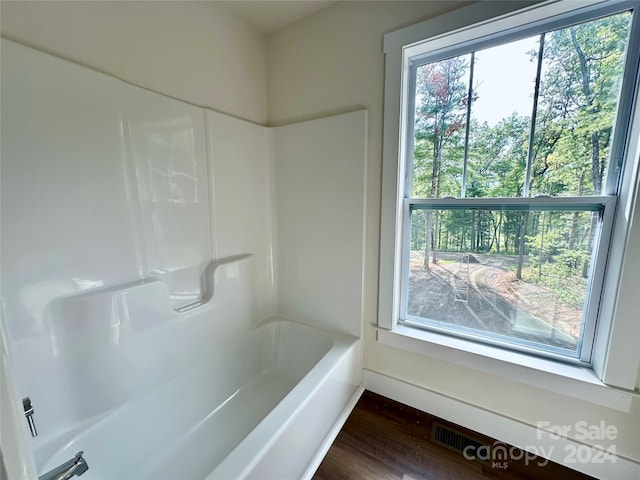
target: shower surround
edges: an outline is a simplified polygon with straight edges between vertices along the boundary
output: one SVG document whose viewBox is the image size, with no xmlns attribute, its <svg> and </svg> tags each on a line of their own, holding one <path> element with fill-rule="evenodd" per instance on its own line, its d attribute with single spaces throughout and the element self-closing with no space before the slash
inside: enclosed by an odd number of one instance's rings
<svg viewBox="0 0 640 480">
<path fill-rule="evenodd" d="M 361 374 L 365 144 L 368 127 L 365 110 L 274 128 L 264 127 L 175 100 L 3 39 L 2 44 L 2 323 L 7 346 L 15 412 L 22 409 L 21 398 L 30 397 L 39 436 L 29 439 L 21 461 L 41 475 L 82 451 L 89 466 L 85 479 L 132 475 L 138 478 L 250 478 L 259 471 L 288 477 L 310 476 L 342 413 L 359 393 Z M 26 421 L 15 433 L 25 438 L 29 433 Z M 310 440 L 300 441 L 300 432 L 312 433 Z"/>
</svg>

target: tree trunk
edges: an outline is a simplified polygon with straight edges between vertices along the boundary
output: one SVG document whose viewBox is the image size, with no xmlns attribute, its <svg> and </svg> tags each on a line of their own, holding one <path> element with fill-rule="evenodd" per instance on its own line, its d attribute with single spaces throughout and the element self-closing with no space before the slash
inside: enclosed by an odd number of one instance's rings
<svg viewBox="0 0 640 480">
<path fill-rule="evenodd" d="M 424 270 L 430 270 L 430 264 L 429 260 L 430 252 L 431 237 L 432 227 L 432 211 L 428 209 L 427 213 L 427 217 L 425 223 L 425 240 L 424 257 L 423 266 Z"/>
<path fill-rule="evenodd" d="M 570 230 L 568 245 L 569 250 L 573 250 L 575 246 L 576 242 L 577 231 L 579 224 L 580 212 L 574 212 L 572 219 Z M 585 172 L 583 171 L 579 177 L 578 192 L 577 191 L 578 196 L 582 196 L 584 192 L 584 184 Z"/>
<path fill-rule="evenodd" d="M 573 46 L 578 56 L 582 83 L 582 91 L 585 97 L 590 113 L 597 113 L 598 108 L 594 101 L 594 95 L 591 88 L 589 70 L 588 65 L 588 61 L 577 39 L 575 28 L 570 28 L 570 33 Z M 591 134 L 591 145 L 592 149 L 591 162 L 591 173 L 595 195 L 600 195 L 602 191 L 602 180 L 604 169 L 600 159 L 600 132 L 596 131 Z"/>
<path fill-rule="evenodd" d="M 525 251 L 525 238 L 529 217 L 529 212 L 527 211 L 522 218 L 520 223 L 519 234 L 519 255 L 516 276 L 517 280 L 522 280 L 522 270 Z"/>
<path fill-rule="evenodd" d="M 540 251 L 539 255 L 538 276 L 538 282 L 542 281 L 541 280 L 542 272 L 542 267 L 544 260 L 544 246 L 545 224 L 545 212 L 542 212 L 542 223 L 541 232 Z"/>
<path fill-rule="evenodd" d="M 470 235 L 471 241 L 470 249 L 471 251 L 475 251 L 476 245 L 476 222 L 475 218 L 476 212 L 472 210 L 471 215 L 471 231 Z"/>
<path fill-rule="evenodd" d="M 597 107 L 594 103 L 594 98 L 589 81 L 590 81 L 586 56 L 578 43 L 574 27 L 570 31 L 572 42 L 579 59 L 582 82 L 582 87 L 583 93 L 592 113 L 597 113 Z M 591 134 L 591 175 L 593 183 L 595 195 L 600 195 L 602 191 L 602 182 L 604 171 L 604 165 L 601 164 L 600 155 L 600 132 L 596 131 Z M 588 251 L 591 252 L 593 247 L 594 236 L 597 224 L 597 220 L 596 215 L 592 214 L 588 243 Z M 583 264 L 582 274 L 583 278 L 588 278 L 589 261 L 585 261 Z"/>
<path fill-rule="evenodd" d="M 437 198 L 439 195 L 439 178 L 441 165 L 443 141 L 442 136 L 438 128 L 435 129 L 434 154 L 434 159 L 433 163 L 430 193 L 430 198 Z M 436 239 L 434 235 L 434 225 L 433 216 L 436 215 L 435 222 L 437 227 L 437 212 L 429 210 L 427 214 L 426 230 L 425 234 L 426 240 L 424 256 L 424 269 L 429 271 L 429 249 L 433 248 L 434 254 L 433 258 L 434 264 L 436 261 L 436 247 L 435 245 Z M 430 245 L 431 240 L 433 243 Z"/>
<path fill-rule="evenodd" d="M 591 254 L 593 247 L 594 235 L 597 227 L 598 217 L 596 213 L 592 213 L 591 218 L 591 222 L 589 230 L 588 245 L 587 251 Z M 590 259 L 584 260 L 582 271 L 582 277 L 586 279 L 588 276 L 589 271 Z"/>
<path fill-rule="evenodd" d="M 591 135 L 592 157 L 591 159 L 592 165 L 591 164 L 592 177 L 594 188 L 594 195 L 600 195 L 602 191 L 602 183 L 603 169 L 601 165 L 600 158 L 600 151 L 599 132 L 593 132 Z"/>
<path fill-rule="evenodd" d="M 437 258 L 439 246 L 440 228 L 439 215 L 439 211 L 433 211 L 433 230 L 434 234 L 433 235 L 432 256 L 432 260 L 433 264 L 438 264 L 438 258 Z"/>
<path fill-rule="evenodd" d="M 496 252 L 499 253 L 500 251 L 500 242 L 499 238 L 500 226 L 502 222 L 502 212 L 500 212 L 498 221 L 497 222 L 491 213 L 490 213 L 493 226 L 493 236 L 491 242 L 489 246 L 489 252 L 492 249 L 494 244 L 496 245 Z"/>
</svg>

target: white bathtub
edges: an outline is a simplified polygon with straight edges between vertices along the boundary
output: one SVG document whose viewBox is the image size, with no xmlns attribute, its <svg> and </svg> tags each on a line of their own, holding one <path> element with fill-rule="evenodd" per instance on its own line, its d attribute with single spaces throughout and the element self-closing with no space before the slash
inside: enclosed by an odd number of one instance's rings
<svg viewBox="0 0 640 480">
<path fill-rule="evenodd" d="M 148 392 L 89 418 L 42 444 L 33 452 L 40 475 L 68 460 L 81 450 L 90 468 L 82 479 L 162 479 L 185 480 L 252 478 L 269 479 L 296 479 L 311 475 L 317 460 L 316 455 L 347 405 L 359 391 L 359 345 L 356 337 L 324 331 L 274 317 L 266 323 L 211 353 Z"/>
</svg>

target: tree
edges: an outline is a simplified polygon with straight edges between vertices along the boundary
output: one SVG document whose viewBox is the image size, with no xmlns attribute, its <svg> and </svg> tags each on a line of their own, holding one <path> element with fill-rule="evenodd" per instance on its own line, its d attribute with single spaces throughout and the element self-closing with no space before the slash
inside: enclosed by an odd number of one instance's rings
<svg viewBox="0 0 640 480">
<path fill-rule="evenodd" d="M 441 177 L 445 155 L 448 147 L 460 146 L 459 133 L 465 130 L 468 92 L 468 83 L 463 79 L 468 73 L 469 62 L 467 56 L 451 58 L 419 67 L 416 73 L 416 99 L 414 132 L 416 146 L 414 156 L 414 164 L 429 163 L 431 167 L 429 187 L 425 193 L 427 197 L 439 197 L 441 193 Z M 428 211 L 425 228 L 424 269 L 429 270 L 429 252 L 432 251 L 433 263 L 437 263 L 437 257 L 439 230 L 439 216 L 437 211 Z M 431 146 L 431 155 L 420 158 L 419 153 L 425 154 L 424 145 Z"/>
<path fill-rule="evenodd" d="M 469 125 L 466 166 L 466 197 L 522 197 L 527 186 L 531 195 L 572 196 L 598 195 L 605 192 L 605 182 L 627 39 L 631 15 L 626 12 L 546 33 L 539 44 L 543 45 L 535 126 L 530 116 L 513 113 L 493 125 L 472 119 Z M 580 285 L 587 276 L 598 218 L 597 213 L 561 210 L 552 212 L 520 211 L 425 211 L 416 216 L 411 240 L 413 251 L 424 250 L 424 268 L 429 269 L 431 261 L 436 264 L 439 250 L 497 252 L 518 256 L 516 277 L 526 281 L 552 282 L 551 278 L 572 278 L 572 284 Z M 466 116 L 469 99 L 469 66 L 474 57 L 470 54 L 421 66 L 416 71 L 413 177 L 413 197 L 459 196 L 465 153 Z M 533 277 L 524 264 L 527 256 L 538 274 Z M 529 185 L 524 185 L 528 158 L 531 162 Z M 539 61 L 539 52 L 530 51 L 530 61 Z M 529 152 L 529 137 L 533 133 L 532 144 Z M 477 99 L 472 91 L 471 102 Z M 583 262 L 580 269 L 575 262 Z"/>
<path fill-rule="evenodd" d="M 630 19 L 629 13 L 622 13 L 552 32 L 545 46 L 544 58 L 548 67 L 540 94 L 540 109 L 542 121 L 537 128 L 540 133 L 536 144 L 545 143 L 544 139 L 552 138 L 542 161 L 538 160 L 534 173 L 534 181 L 539 185 L 535 191 L 552 195 L 570 194 L 579 196 L 591 194 L 600 196 L 604 191 L 604 183 L 610 155 L 610 142 L 616 109 Z M 591 253 L 597 222 L 597 215 L 591 215 L 586 244 L 580 247 L 577 232 L 581 229 L 579 213 L 575 212 L 571 220 L 568 248 L 574 249 L 579 247 Z M 589 263 L 588 259 L 583 263 L 582 276 L 587 278 Z M 539 168 L 542 163 L 546 168 Z"/>
</svg>

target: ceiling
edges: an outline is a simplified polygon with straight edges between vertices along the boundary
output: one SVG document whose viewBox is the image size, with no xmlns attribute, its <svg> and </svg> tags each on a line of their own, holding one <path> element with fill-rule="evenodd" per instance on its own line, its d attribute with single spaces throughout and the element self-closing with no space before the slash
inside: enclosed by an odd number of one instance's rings
<svg viewBox="0 0 640 480">
<path fill-rule="evenodd" d="M 219 2 L 233 11 L 246 21 L 254 26 L 263 33 L 267 34 L 283 27 L 317 11 L 337 1 L 333 0 L 264 0 L 260 1 L 248 0 L 232 0 Z"/>
</svg>

